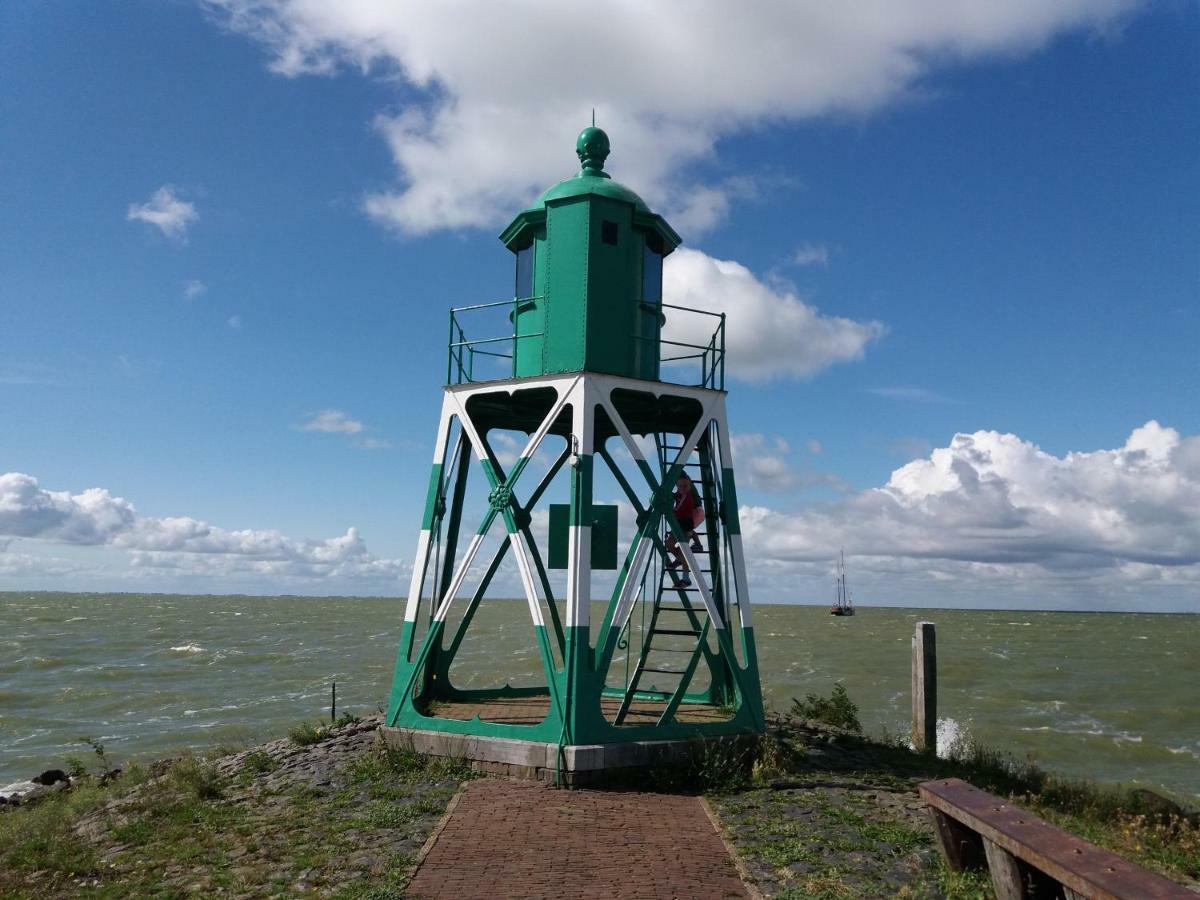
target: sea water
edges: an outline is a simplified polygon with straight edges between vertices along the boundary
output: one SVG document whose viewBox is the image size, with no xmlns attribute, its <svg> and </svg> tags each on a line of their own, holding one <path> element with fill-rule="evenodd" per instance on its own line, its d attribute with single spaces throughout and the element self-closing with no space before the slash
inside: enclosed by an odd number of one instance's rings
<svg viewBox="0 0 1200 900">
<path fill-rule="evenodd" d="M 184 748 L 278 736 L 300 720 L 317 721 L 329 714 L 331 683 L 337 681 L 338 711 L 375 712 L 386 702 L 404 605 L 397 599 L 29 593 L 0 595 L 0 784 L 61 764 L 66 754 L 91 755 L 79 738 L 98 739 L 113 762 L 153 758 Z M 827 695 L 837 681 L 845 685 L 868 732 L 907 733 L 910 711 L 910 643 L 915 621 L 937 623 L 940 745 L 964 734 L 1062 775 L 1164 789 L 1190 804 L 1200 800 L 1200 616 L 862 608 L 854 618 L 831 617 L 823 606 L 765 605 L 753 609 L 762 679 L 767 705 L 783 711 L 806 692 Z M 537 681 L 541 670 L 525 602 L 493 601 L 485 605 L 451 675 L 464 687 Z"/>
</svg>

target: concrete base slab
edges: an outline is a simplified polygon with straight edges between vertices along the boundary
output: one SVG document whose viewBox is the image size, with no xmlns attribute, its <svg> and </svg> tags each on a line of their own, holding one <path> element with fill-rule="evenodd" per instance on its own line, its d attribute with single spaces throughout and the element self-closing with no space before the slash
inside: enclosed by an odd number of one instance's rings
<svg viewBox="0 0 1200 900">
<path fill-rule="evenodd" d="M 739 754 L 739 749 L 752 747 L 755 735 L 697 737 L 684 740 L 634 741 L 610 744 L 568 745 L 500 738 L 453 734 L 435 731 L 381 726 L 379 733 L 386 744 L 393 747 L 410 749 L 423 754 L 464 760 L 477 770 L 518 778 L 575 786 L 617 783 L 635 778 L 651 767 L 687 765 L 720 752 L 722 765 L 735 764 L 742 755 L 749 761 L 750 754 Z"/>
</svg>

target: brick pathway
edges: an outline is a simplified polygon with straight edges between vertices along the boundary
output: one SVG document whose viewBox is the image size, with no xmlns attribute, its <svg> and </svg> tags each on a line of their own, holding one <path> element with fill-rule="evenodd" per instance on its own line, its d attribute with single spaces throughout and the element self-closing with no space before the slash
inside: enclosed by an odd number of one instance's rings
<svg viewBox="0 0 1200 900">
<path fill-rule="evenodd" d="M 564 790 L 496 779 L 468 782 L 436 843 L 421 864 L 408 890 L 415 898 L 577 898 L 581 900 L 599 898 L 749 898 L 724 845 L 696 797 L 627 792 Z"/>
</svg>

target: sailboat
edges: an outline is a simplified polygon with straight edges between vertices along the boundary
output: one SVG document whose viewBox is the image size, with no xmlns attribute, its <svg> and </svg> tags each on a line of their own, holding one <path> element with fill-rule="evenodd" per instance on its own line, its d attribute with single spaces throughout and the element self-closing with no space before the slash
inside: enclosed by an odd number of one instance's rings
<svg viewBox="0 0 1200 900">
<path fill-rule="evenodd" d="M 856 613 L 846 583 L 846 573 L 844 561 L 844 549 L 840 554 L 837 564 L 837 574 L 835 586 L 834 602 L 830 609 L 830 614 L 837 616 L 852 616 Z"/>
</svg>

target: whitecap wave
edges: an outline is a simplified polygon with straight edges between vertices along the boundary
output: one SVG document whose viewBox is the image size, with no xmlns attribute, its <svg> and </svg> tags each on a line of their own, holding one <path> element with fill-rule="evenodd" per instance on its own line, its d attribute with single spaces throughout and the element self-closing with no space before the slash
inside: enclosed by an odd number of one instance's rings
<svg viewBox="0 0 1200 900">
<path fill-rule="evenodd" d="M 190 643 L 182 645 L 169 647 L 172 652 L 194 654 L 207 652 L 206 649 L 196 644 Z"/>
<path fill-rule="evenodd" d="M 965 725 L 952 718 L 939 718 L 936 727 L 936 753 L 938 757 L 948 758 L 968 744 L 970 740 L 970 734 Z"/>
</svg>

